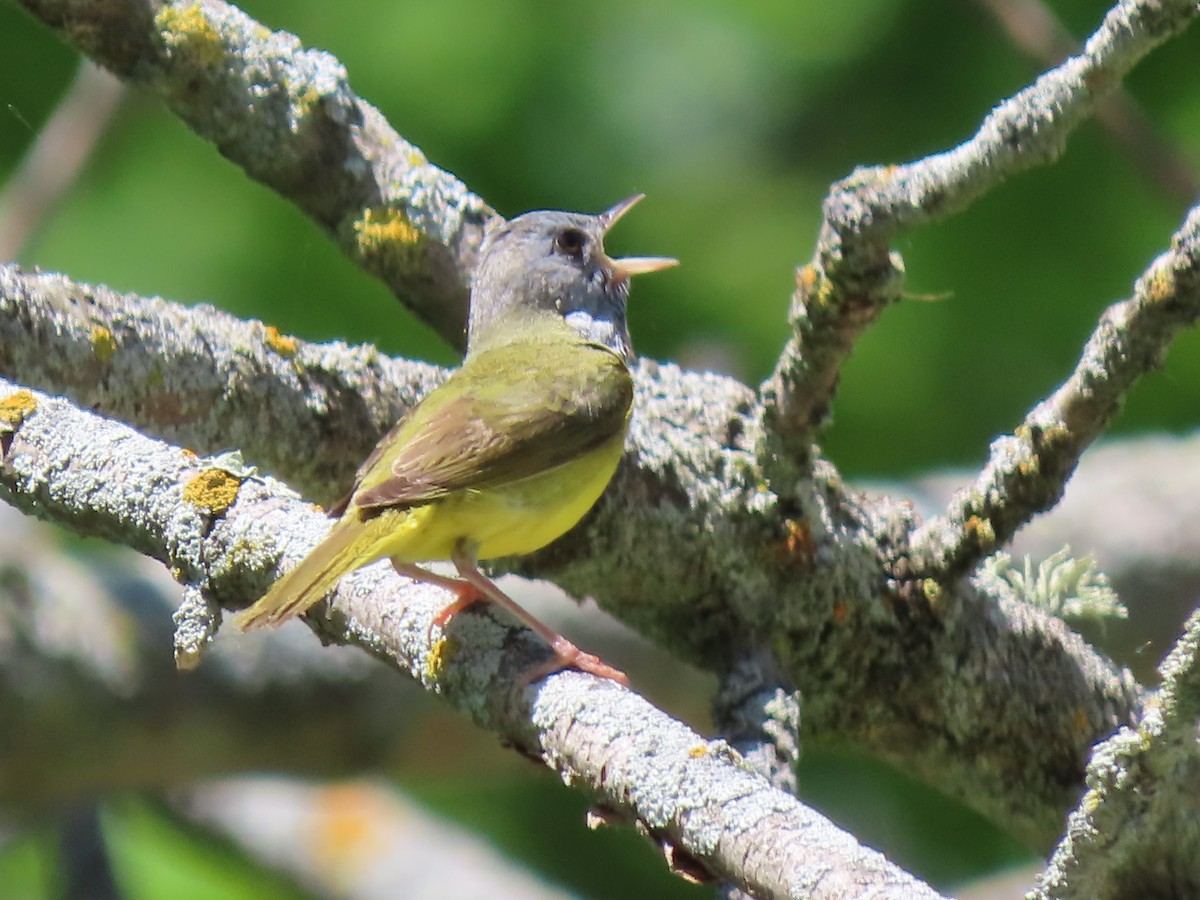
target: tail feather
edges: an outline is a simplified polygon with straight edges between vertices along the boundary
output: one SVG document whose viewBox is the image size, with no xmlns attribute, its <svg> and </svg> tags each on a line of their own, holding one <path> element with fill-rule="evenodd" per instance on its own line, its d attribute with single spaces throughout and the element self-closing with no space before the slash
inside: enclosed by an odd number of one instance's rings
<svg viewBox="0 0 1200 900">
<path fill-rule="evenodd" d="M 243 631 L 267 625 L 277 625 L 309 609 L 333 589 L 341 578 L 352 570 L 373 561 L 366 545 L 371 540 L 361 523 L 341 520 L 318 546 L 293 569 L 279 578 L 262 598 L 238 615 L 236 622 L 238 628 Z"/>
</svg>

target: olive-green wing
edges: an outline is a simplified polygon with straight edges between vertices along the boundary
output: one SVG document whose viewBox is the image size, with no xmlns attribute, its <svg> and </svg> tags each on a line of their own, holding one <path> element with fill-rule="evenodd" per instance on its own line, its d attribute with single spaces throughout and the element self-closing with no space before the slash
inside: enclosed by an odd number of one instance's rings
<svg viewBox="0 0 1200 900">
<path fill-rule="evenodd" d="M 632 380 L 621 358 L 600 344 L 558 341 L 509 345 L 481 353 L 467 362 L 395 427 L 360 472 L 350 503 L 367 513 L 422 504 L 459 490 L 480 489 L 517 480 L 558 467 L 606 443 L 624 431 L 632 399 Z"/>
</svg>

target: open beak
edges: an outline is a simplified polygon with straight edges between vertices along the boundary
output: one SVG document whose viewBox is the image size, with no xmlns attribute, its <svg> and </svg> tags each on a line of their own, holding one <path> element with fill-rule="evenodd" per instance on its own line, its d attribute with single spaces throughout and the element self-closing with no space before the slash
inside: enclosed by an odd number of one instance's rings
<svg viewBox="0 0 1200 900">
<path fill-rule="evenodd" d="M 633 275 L 654 272 L 673 267 L 679 264 L 675 258 L 653 257 L 636 257 L 611 260 L 612 270 L 617 279 L 622 280 L 626 279 Z"/>
<path fill-rule="evenodd" d="M 645 197 L 645 193 L 638 193 L 618 203 L 604 213 L 598 215 L 605 233 L 631 209 Z"/>
<path fill-rule="evenodd" d="M 636 257 L 611 260 L 609 262 L 614 278 L 619 281 L 623 281 L 634 275 L 658 271 L 678 265 L 678 260 L 672 258 L 654 257 Z M 638 193 L 618 203 L 598 217 L 605 233 L 631 209 L 645 197 L 645 193 Z"/>
</svg>

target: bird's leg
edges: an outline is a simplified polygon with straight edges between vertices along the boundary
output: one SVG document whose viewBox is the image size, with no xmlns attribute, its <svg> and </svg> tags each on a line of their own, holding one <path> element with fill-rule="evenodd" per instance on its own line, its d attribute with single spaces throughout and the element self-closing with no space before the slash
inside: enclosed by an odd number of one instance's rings
<svg viewBox="0 0 1200 900">
<path fill-rule="evenodd" d="M 479 570 L 474 550 L 461 541 L 455 548 L 452 560 L 462 580 L 476 591 L 480 597 L 500 605 L 537 633 L 554 651 L 554 659 L 523 672 L 519 680 L 525 685 L 565 668 L 572 667 L 627 686 L 628 680 L 624 673 L 605 663 L 596 656 L 584 652 L 566 638 L 547 626 L 522 607 Z"/>
<path fill-rule="evenodd" d="M 479 589 L 467 581 L 438 575 L 414 564 L 405 562 L 393 557 L 390 562 L 397 573 L 408 578 L 441 587 L 455 594 L 456 600 L 442 608 L 433 619 L 430 628 L 431 633 L 436 628 L 444 628 L 453 616 L 477 602 L 487 599 Z"/>
</svg>

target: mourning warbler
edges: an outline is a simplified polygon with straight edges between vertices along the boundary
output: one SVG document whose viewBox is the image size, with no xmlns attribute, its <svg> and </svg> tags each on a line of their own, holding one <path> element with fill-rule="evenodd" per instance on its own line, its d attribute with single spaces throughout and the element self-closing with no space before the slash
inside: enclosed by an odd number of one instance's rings
<svg viewBox="0 0 1200 900">
<path fill-rule="evenodd" d="M 282 622 L 320 601 L 347 572 L 386 557 L 401 575 L 447 587 L 459 596 L 433 620 L 443 627 L 455 613 L 479 599 L 498 603 L 519 617 L 552 646 L 555 658 L 532 678 L 569 666 L 623 682 L 624 675 L 539 622 L 479 571 L 478 560 L 534 552 L 567 531 L 590 509 L 610 480 L 622 451 L 632 403 L 631 345 L 625 316 L 630 276 L 676 265 L 668 258 L 609 259 L 602 244 L 607 231 L 641 198 L 639 194 L 596 216 L 547 210 L 527 213 L 501 225 L 486 237 L 471 289 L 467 353 L 461 367 L 398 422 L 358 471 L 351 494 L 330 513 L 340 516 L 328 535 L 298 566 L 280 578 L 260 600 L 238 617 L 241 629 Z M 460 578 L 442 577 L 415 565 L 420 561 L 452 561 Z"/>
</svg>

